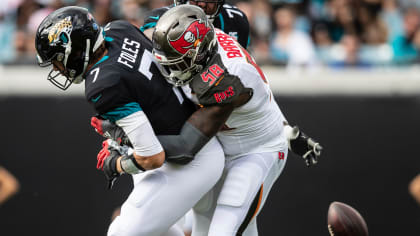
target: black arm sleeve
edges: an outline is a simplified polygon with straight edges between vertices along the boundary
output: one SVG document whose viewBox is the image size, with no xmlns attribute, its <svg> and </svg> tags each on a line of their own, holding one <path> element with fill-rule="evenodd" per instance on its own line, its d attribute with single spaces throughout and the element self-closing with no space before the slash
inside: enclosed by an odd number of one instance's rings
<svg viewBox="0 0 420 236">
<path fill-rule="evenodd" d="M 196 153 L 211 139 L 206 136 L 198 129 L 188 122 L 186 122 L 178 135 L 158 135 L 157 137 L 159 140 L 165 151 L 166 160 L 169 162 L 173 162 L 179 164 L 186 164 L 193 160 Z"/>
</svg>

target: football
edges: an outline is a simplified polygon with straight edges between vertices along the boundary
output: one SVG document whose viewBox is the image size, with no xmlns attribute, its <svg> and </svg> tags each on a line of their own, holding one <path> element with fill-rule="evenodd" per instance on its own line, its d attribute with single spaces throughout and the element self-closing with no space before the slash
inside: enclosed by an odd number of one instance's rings
<svg viewBox="0 0 420 236">
<path fill-rule="evenodd" d="M 367 225 L 365 221 L 359 212 L 352 207 L 344 203 L 340 202 L 332 202 L 329 207 L 328 212 L 328 229 L 331 236 L 368 236 L 368 230 Z"/>
</svg>

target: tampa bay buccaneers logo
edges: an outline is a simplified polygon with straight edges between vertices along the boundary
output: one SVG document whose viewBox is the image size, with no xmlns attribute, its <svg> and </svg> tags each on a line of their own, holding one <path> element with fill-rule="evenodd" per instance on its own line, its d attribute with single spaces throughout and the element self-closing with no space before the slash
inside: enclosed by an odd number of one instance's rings
<svg viewBox="0 0 420 236">
<path fill-rule="evenodd" d="M 180 37 L 177 37 L 179 38 L 173 40 L 169 39 L 169 42 L 172 47 L 177 51 L 182 54 L 185 54 L 189 49 L 194 48 L 202 41 L 205 36 L 211 29 L 211 27 L 206 26 L 205 22 L 203 22 L 199 19 L 200 20 L 196 20 L 190 24 Z"/>
</svg>

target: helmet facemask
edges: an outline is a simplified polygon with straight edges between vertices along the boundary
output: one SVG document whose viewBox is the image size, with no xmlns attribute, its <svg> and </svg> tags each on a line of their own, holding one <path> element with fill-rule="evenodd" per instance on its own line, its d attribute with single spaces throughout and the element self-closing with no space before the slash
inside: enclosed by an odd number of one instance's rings
<svg viewBox="0 0 420 236">
<path fill-rule="evenodd" d="M 65 48 L 64 53 L 58 53 L 52 58 L 46 61 L 42 61 L 42 59 L 38 54 L 37 57 L 39 66 L 44 67 L 50 66 L 55 61 L 62 64 L 63 69 L 60 69 L 58 66 L 54 65 L 49 74 L 47 80 L 48 80 L 60 89 L 65 90 L 73 83 L 78 84 L 83 81 L 83 76 L 89 62 L 90 39 L 86 39 L 86 45 L 84 54 L 83 67 L 81 73 L 77 74 L 77 68 L 76 70 L 77 63 L 71 63 L 69 60 L 70 55 L 72 52 L 71 42 L 71 38 L 69 37 L 68 43 L 63 47 Z"/>
<path fill-rule="evenodd" d="M 207 45 L 208 47 L 200 42 L 196 47 L 188 50 L 188 52 L 178 58 L 173 59 L 169 59 L 164 56 L 164 53 L 158 51 L 154 49 L 153 52 L 154 55 L 160 65 L 159 69 L 169 82 L 176 86 L 182 86 L 189 83 L 192 79 L 195 74 L 202 70 L 204 64 L 208 55 L 208 53 L 215 44 L 215 39 Z"/>
</svg>

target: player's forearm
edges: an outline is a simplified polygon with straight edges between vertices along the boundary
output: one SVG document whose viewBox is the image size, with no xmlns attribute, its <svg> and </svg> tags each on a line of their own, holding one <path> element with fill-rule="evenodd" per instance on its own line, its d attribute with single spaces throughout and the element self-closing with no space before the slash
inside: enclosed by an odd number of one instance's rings
<svg viewBox="0 0 420 236">
<path fill-rule="evenodd" d="M 166 160 L 175 162 L 179 164 L 186 164 L 192 160 L 196 154 L 211 138 L 204 135 L 204 134 L 188 122 L 186 122 L 182 128 L 179 135 L 167 135 L 157 136 L 160 142 L 165 151 L 166 156 Z"/>
<path fill-rule="evenodd" d="M 181 164 L 185 164 L 192 160 L 196 154 L 221 128 L 233 110 L 232 106 L 227 105 L 225 106 L 213 106 L 202 108 L 197 111 L 190 117 L 181 130 L 179 135 L 171 135 L 157 136 L 166 153 L 166 160 L 173 161 Z"/>
<path fill-rule="evenodd" d="M 227 104 L 222 106 L 216 106 L 204 107 L 198 110 L 194 113 L 192 115 L 188 120 L 189 123 L 199 130 L 208 137 L 213 137 L 223 126 L 229 117 L 235 107 L 231 104 Z"/>
<path fill-rule="evenodd" d="M 134 153 L 134 157 L 137 163 L 146 170 L 156 169 L 157 168 L 161 167 L 165 159 L 165 152 L 163 151 L 161 152 L 151 156 L 141 156 Z"/>
<path fill-rule="evenodd" d="M 147 118 L 143 112 L 138 112 L 117 121 L 117 125 L 118 125 L 124 130 L 133 146 L 134 154 L 133 152 L 134 159 L 137 163 L 139 165 L 146 170 L 154 169 L 159 167 L 163 164 L 165 157 L 165 153 L 154 132 L 150 123 Z M 121 167 L 124 169 L 124 166 Z"/>
<path fill-rule="evenodd" d="M 166 152 L 162 151 L 152 156 L 145 156 L 137 155 L 136 153 L 132 153 L 132 157 L 129 156 L 124 158 L 123 156 L 118 157 L 115 162 L 115 166 L 116 170 L 119 174 L 125 173 L 132 174 L 131 172 L 134 167 L 134 172 L 136 173 L 144 171 L 149 170 L 155 169 L 161 167 L 164 162 L 165 158 L 165 153 Z M 122 163 L 127 160 L 126 164 Z M 130 162 L 136 162 L 132 164 Z"/>
</svg>

